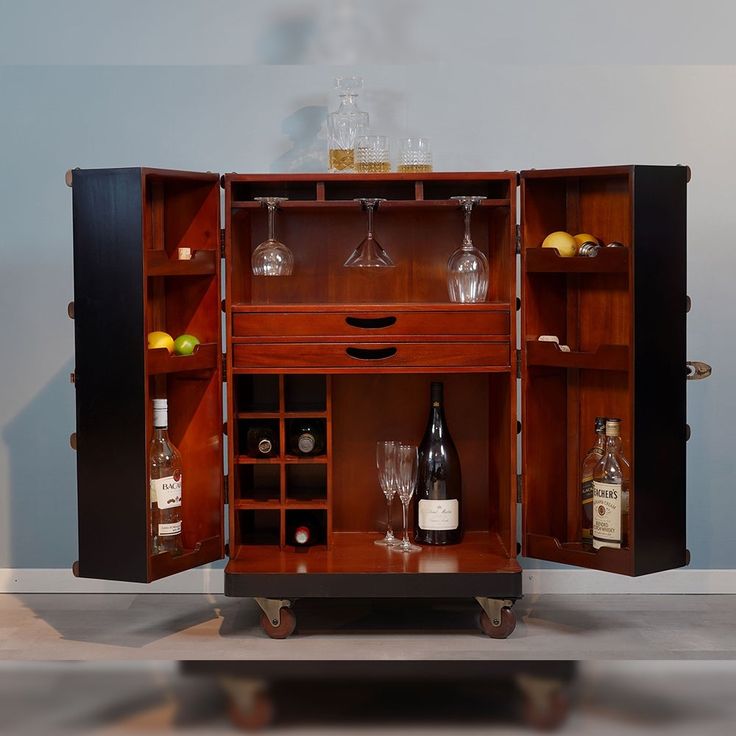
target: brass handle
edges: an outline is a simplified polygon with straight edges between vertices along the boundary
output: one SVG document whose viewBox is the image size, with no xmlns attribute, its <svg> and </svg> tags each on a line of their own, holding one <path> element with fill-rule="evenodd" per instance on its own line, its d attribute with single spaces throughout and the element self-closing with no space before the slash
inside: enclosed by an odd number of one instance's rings
<svg viewBox="0 0 736 736">
<path fill-rule="evenodd" d="M 349 326 L 364 329 L 380 329 L 392 326 L 396 323 L 397 318 L 394 316 L 367 318 L 347 316 L 345 321 Z"/>
<path fill-rule="evenodd" d="M 711 376 L 712 372 L 712 368 L 709 364 L 699 361 L 688 361 L 686 364 L 687 376 L 687 380 L 702 380 Z"/>
<path fill-rule="evenodd" d="M 75 305 L 74 301 L 70 301 L 67 306 L 67 313 L 69 318 L 73 320 L 75 317 Z"/>
<path fill-rule="evenodd" d="M 77 436 L 76 432 L 72 432 L 69 438 L 70 447 L 74 450 L 77 451 Z"/>
<path fill-rule="evenodd" d="M 350 357 L 361 360 L 380 360 L 389 358 L 393 356 L 397 353 L 397 347 L 376 348 L 368 349 L 364 348 L 348 347 L 345 352 Z"/>
</svg>

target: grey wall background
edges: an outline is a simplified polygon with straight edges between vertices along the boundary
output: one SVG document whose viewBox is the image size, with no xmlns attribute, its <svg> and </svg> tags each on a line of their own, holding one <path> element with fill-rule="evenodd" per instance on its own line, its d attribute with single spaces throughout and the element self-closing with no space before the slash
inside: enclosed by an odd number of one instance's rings
<svg viewBox="0 0 736 736">
<path fill-rule="evenodd" d="M 73 390 L 67 379 L 73 367 L 73 324 L 65 315 L 72 295 L 71 194 L 62 181 L 66 168 L 145 165 L 198 170 L 258 172 L 324 170 L 324 114 L 337 105 L 330 86 L 336 73 L 358 73 L 367 81 L 362 103 L 377 130 L 394 137 L 415 133 L 432 138 L 436 170 L 509 169 L 636 163 L 689 164 L 694 171 L 689 193 L 689 289 L 694 305 L 689 318 L 688 355 L 715 365 L 713 379 L 689 387 L 688 416 L 694 432 L 688 451 L 689 514 L 688 532 L 693 568 L 733 568 L 733 479 L 736 475 L 731 424 L 736 409 L 733 304 L 736 145 L 736 73 L 730 36 L 734 13 L 726 3 L 620 2 L 494 3 L 386 2 L 107 2 L 0 2 L 0 392 L 0 567 L 67 567 L 76 556 L 74 456 L 67 439 L 74 426 Z"/>
</svg>

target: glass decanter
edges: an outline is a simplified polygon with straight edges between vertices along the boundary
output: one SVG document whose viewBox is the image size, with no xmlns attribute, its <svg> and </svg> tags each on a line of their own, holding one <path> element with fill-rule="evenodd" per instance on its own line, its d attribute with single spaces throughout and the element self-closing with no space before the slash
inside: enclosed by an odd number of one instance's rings
<svg viewBox="0 0 736 736">
<path fill-rule="evenodd" d="M 256 197 L 255 200 L 268 208 L 268 238 L 257 246 L 253 252 L 251 262 L 253 275 L 260 276 L 288 276 L 292 274 L 294 261 L 293 254 L 288 247 L 276 239 L 275 230 L 275 214 L 280 202 L 288 200 L 283 197 Z"/>
<path fill-rule="evenodd" d="M 448 294 L 451 302 L 468 303 L 475 303 L 485 301 L 488 289 L 489 269 L 488 260 L 484 253 L 473 246 L 470 227 L 472 208 L 478 203 L 487 198 L 482 196 L 455 196 L 451 198 L 460 203 L 464 210 L 465 224 L 465 233 L 462 245 L 450 257 L 447 264 Z"/>
<path fill-rule="evenodd" d="M 353 201 L 360 202 L 367 213 L 367 234 L 343 265 L 347 267 L 360 267 L 364 268 L 391 267 L 395 265 L 389 255 L 375 238 L 373 232 L 373 215 L 380 202 L 387 201 L 382 198 L 357 198 Z"/>
<path fill-rule="evenodd" d="M 327 116 L 329 160 L 329 171 L 333 173 L 345 171 L 352 171 L 354 167 L 354 152 L 356 137 L 368 129 L 369 120 L 368 113 L 360 110 L 356 103 L 358 92 L 363 87 L 363 81 L 361 77 L 337 77 L 334 82 L 341 100 L 338 109 Z"/>
</svg>

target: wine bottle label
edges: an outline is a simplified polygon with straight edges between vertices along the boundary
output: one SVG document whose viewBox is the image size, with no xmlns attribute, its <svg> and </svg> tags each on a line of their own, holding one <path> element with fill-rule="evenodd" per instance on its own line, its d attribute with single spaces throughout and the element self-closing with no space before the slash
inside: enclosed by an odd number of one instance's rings
<svg viewBox="0 0 736 736">
<path fill-rule="evenodd" d="M 620 548 L 621 544 L 622 494 L 622 487 L 620 483 L 606 483 L 593 481 L 593 543 L 595 548 L 608 547 Z"/>
<path fill-rule="evenodd" d="M 454 530 L 458 528 L 459 524 L 459 503 L 457 499 L 443 500 L 423 500 L 418 501 L 418 524 L 421 529 L 430 531 L 449 530 Z"/>
<path fill-rule="evenodd" d="M 307 454 L 313 451 L 316 443 L 314 436 L 310 433 L 305 433 L 300 434 L 299 436 L 297 444 L 300 452 Z"/>
<path fill-rule="evenodd" d="M 178 520 L 178 522 L 162 524 L 158 524 L 158 536 L 173 536 L 181 533 L 182 529 L 182 522 Z"/>
<path fill-rule="evenodd" d="M 182 478 L 181 473 L 177 471 L 173 476 L 157 479 L 152 479 L 150 483 L 150 498 L 151 504 L 157 503 L 159 509 L 165 509 L 181 507 Z"/>
</svg>

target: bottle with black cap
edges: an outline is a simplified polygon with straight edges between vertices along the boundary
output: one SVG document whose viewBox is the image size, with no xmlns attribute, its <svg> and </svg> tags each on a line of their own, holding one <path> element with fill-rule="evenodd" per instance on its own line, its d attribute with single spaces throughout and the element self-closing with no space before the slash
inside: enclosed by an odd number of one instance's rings
<svg viewBox="0 0 736 736">
<path fill-rule="evenodd" d="M 424 436 L 419 447 L 419 459 L 415 511 L 415 543 L 431 545 L 446 545 L 459 543 L 462 538 L 462 481 L 459 457 L 446 423 L 443 404 L 443 383 L 434 381 L 431 385 L 431 402 L 428 420 Z"/>
<path fill-rule="evenodd" d="M 246 438 L 246 449 L 249 456 L 257 458 L 263 458 L 278 455 L 278 445 L 276 432 L 270 426 L 253 426 L 248 428 Z"/>
</svg>

